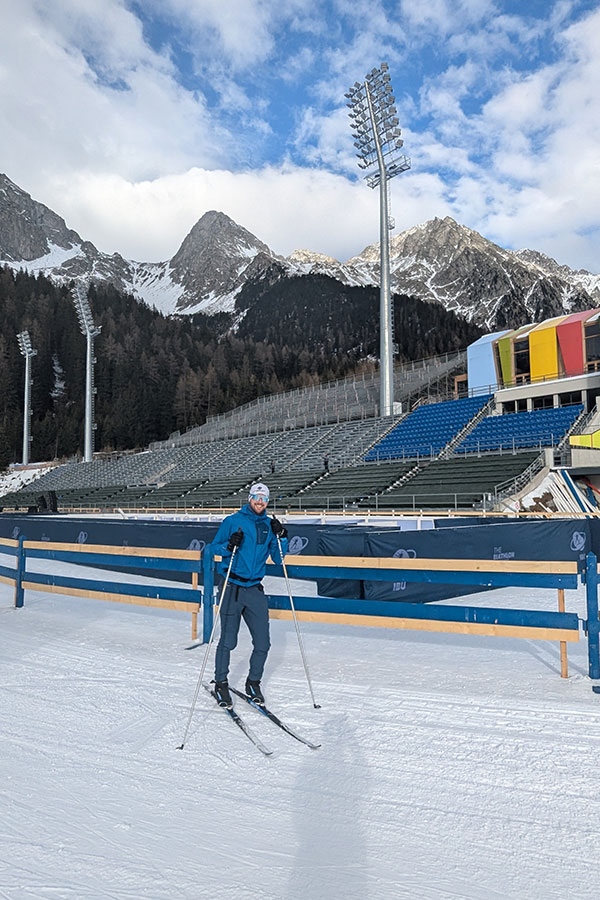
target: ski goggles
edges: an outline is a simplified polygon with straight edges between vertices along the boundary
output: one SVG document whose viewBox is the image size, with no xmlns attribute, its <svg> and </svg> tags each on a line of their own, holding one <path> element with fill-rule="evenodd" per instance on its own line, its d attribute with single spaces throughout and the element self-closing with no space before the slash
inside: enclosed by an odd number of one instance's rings
<svg viewBox="0 0 600 900">
<path fill-rule="evenodd" d="M 250 499 L 256 501 L 268 503 L 269 499 L 269 495 L 262 492 L 256 492 L 250 494 Z"/>
</svg>

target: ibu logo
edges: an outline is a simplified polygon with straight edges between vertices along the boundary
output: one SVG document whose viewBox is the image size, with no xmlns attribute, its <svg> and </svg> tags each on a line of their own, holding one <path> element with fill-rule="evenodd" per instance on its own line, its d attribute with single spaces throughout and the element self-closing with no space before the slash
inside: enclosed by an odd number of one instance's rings
<svg viewBox="0 0 600 900">
<path fill-rule="evenodd" d="M 293 536 L 289 541 L 288 546 L 288 553 L 292 555 L 297 555 L 301 554 L 304 549 L 308 546 L 309 542 L 309 538 L 297 536 Z"/>
<path fill-rule="evenodd" d="M 80 531 L 77 537 L 77 541 L 76 542 L 80 544 L 86 543 L 88 538 L 88 533 L 85 531 Z"/>
<path fill-rule="evenodd" d="M 393 558 L 400 558 L 409 559 L 416 558 L 416 551 L 413 549 L 398 548 L 393 555 Z M 407 585 L 406 581 L 394 582 L 391 589 L 394 591 L 402 591 L 406 590 Z"/>
<path fill-rule="evenodd" d="M 20 532 L 20 528 L 19 526 L 15 526 L 12 531 L 12 539 L 14 540 L 18 539 Z"/>
<path fill-rule="evenodd" d="M 206 541 L 197 539 L 192 539 L 188 545 L 187 550 L 190 550 L 202 552 L 206 546 Z"/>
<path fill-rule="evenodd" d="M 584 532 L 574 531 L 572 535 L 570 547 L 573 552 L 580 552 L 584 550 L 586 543 L 586 535 Z"/>
</svg>

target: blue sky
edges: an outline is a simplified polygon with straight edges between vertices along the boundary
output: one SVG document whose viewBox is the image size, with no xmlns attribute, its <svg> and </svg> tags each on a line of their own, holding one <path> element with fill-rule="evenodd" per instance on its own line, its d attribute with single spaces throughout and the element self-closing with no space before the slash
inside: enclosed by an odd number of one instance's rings
<svg viewBox="0 0 600 900">
<path fill-rule="evenodd" d="M 3 26 L 0 35 L 0 171 L 65 218 L 68 225 L 103 250 L 146 261 L 168 259 L 203 212 L 219 208 L 283 255 L 304 247 L 347 259 L 378 238 L 378 200 L 357 169 L 344 95 L 346 88 L 383 60 L 388 60 L 411 171 L 391 181 L 391 197 L 397 232 L 434 217 L 449 215 L 505 247 L 538 249 L 571 266 L 600 272 L 600 3 L 587 0 L 368 0 L 0 0 Z"/>
</svg>

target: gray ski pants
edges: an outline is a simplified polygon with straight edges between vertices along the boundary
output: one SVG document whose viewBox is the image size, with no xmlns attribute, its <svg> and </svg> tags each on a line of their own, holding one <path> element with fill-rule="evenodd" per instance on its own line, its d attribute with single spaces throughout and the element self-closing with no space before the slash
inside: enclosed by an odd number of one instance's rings
<svg viewBox="0 0 600 900">
<path fill-rule="evenodd" d="M 253 649 L 250 657 L 249 678 L 257 681 L 261 680 L 270 645 L 268 605 L 262 585 L 247 587 L 229 583 L 222 602 L 220 617 L 221 623 L 221 633 L 215 656 L 215 681 L 224 681 L 228 676 L 231 652 L 237 645 L 240 623 L 243 618 L 251 634 Z"/>
</svg>

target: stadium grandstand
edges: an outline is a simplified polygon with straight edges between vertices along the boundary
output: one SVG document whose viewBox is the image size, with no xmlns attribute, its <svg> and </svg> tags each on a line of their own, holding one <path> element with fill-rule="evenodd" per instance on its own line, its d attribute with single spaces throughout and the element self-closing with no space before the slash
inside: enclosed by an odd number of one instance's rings
<svg viewBox="0 0 600 900">
<path fill-rule="evenodd" d="M 506 498 L 522 490 L 543 471 L 572 463 L 572 452 L 598 453 L 591 438 L 598 422 L 597 399 L 600 395 L 600 310 L 592 310 L 481 338 L 465 351 L 395 367 L 393 416 L 378 417 L 379 380 L 377 371 L 353 376 L 340 381 L 264 397 L 137 452 L 107 455 L 98 454 L 89 462 L 72 461 L 46 469 L 34 482 L 0 496 L 2 509 L 191 511 L 233 509 L 245 503 L 249 484 L 260 478 L 271 487 L 272 508 L 279 511 L 368 510 L 374 511 L 499 509 Z"/>
</svg>

